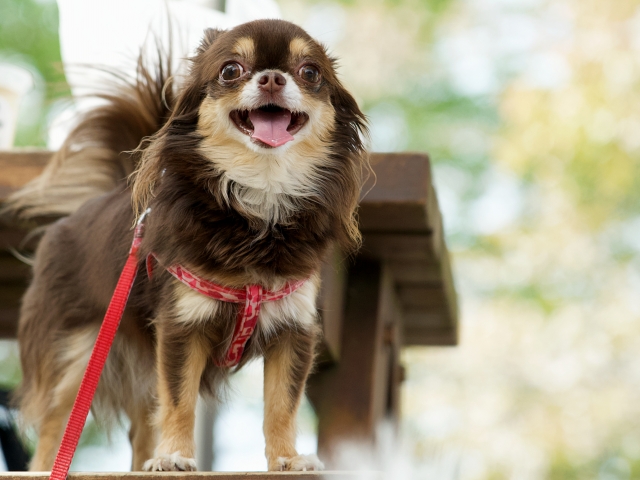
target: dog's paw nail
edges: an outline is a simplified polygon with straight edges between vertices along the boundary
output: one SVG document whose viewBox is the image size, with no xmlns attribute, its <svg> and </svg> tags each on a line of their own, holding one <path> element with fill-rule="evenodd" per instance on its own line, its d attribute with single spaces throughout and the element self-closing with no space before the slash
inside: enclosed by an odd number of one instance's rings
<svg viewBox="0 0 640 480">
<path fill-rule="evenodd" d="M 274 466 L 276 468 L 272 468 L 269 470 L 290 471 L 319 471 L 324 470 L 324 464 L 320 461 L 316 455 L 300 455 L 292 457 L 278 457 Z"/>
<path fill-rule="evenodd" d="M 196 471 L 196 464 L 194 459 L 180 456 L 179 451 L 172 454 L 166 454 L 160 455 L 155 458 L 146 461 L 143 466 L 143 471 Z"/>
</svg>

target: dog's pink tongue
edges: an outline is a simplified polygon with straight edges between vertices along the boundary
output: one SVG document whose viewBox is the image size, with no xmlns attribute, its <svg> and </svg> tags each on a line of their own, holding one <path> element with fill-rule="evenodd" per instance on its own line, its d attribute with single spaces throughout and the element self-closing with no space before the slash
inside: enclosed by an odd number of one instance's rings
<svg viewBox="0 0 640 480">
<path fill-rule="evenodd" d="M 254 127 L 254 131 L 251 137 L 261 141 L 273 147 L 278 147 L 294 139 L 294 137 L 286 130 L 291 121 L 291 112 L 287 110 L 283 110 L 278 112 L 267 112 L 259 110 L 253 110 L 249 112 L 249 117 Z"/>
</svg>

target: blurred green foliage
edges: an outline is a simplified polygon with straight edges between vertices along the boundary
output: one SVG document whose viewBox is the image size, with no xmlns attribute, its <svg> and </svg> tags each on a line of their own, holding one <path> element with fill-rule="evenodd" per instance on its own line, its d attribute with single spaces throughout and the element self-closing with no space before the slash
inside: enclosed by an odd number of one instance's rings
<svg viewBox="0 0 640 480">
<path fill-rule="evenodd" d="M 58 9 L 55 1 L 21 0 L 1 0 L 0 5 L 0 61 L 9 61 L 35 68 L 41 77 L 36 79 L 36 87 L 44 90 L 44 110 L 35 122 L 29 122 L 18 129 L 15 142 L 16 146 L 44 146 L 46 141 L 47 110 L 53 100 L 69 94 L 61 62 L 58 32 Z"/>
<path fill-rule="evenodd" d="M 19 363 L 17 360 L 18 356 L 17 346 L 15 342 L 5 341 L 0 341 L 0 388 L 10 389 L 16 386 L 19 382 L 21 378 L 21 371 Z"/>
</svg>

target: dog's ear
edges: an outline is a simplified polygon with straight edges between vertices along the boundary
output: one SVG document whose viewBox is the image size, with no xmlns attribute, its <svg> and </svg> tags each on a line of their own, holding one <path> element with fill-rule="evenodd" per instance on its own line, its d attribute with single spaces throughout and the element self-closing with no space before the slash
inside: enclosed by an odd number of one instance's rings
<svg viewBox="0 0 640 480">
<path fill-rule="evenodd" d="M 335 113 L 335 125 L 333 133 L 334 157 L 341 161 L 341 177 L 334 186 L 339 187 L 325 197 L 331 200 L 331 204 L 338 206 L 335 210 L 341 219 L 341 227 L 339 235 L 339 243 L 345 253 L 353 253 L 360 247 L 362 240 L 358 225 L 358 220 L 355 213 L 357 208 L 359 192 L 364 180 L 372 172 L 366 150 L 365 141 L 369 135 L 366 117 L 351 94 L 342 86 L 338 80 L 334 78 L 330 96 Z"/>
<path fill-rule="evenodd" d="M 335 119 L 338 127 L 337 134 L 340 138 L 341 145 L 348 145 L 351 152 L 362 152 L 365 148 L 363 144 L 364 137 L 368 137 L 368 123 L 366 117 L 351 94 L 338 82 L 335 86 L 331 94 L 331 101 L 335 110 Z"/>
<path fill-rule="evenodd" d="M 197 55 L 204 53 L 215 41 L 220 35 L 227 30 L 216 29 L 212 28 L 207 28 L 204 32 L 204 37 L 196 51 Z"/>
</svg>

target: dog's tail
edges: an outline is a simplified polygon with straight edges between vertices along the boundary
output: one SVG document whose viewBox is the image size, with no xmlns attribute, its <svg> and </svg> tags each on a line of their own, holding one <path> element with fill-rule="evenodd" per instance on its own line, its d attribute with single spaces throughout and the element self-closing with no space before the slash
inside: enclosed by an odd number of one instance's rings
<svg viewBox="0 0 640 480">
<path fill-rule="evenodd" d="M 174 102 L 174 94 L 171 82 L 171 55 L 157 48 L 158 58 L 152 62 L 148 61 L 142 53 L 138 59 L 135 77 L 108 69 L 101 70 L 110 78 L 104 91 L 94 96 L 102 100 L 99 106 L 83 114 L 78 124 L 71 132 L 59 151 L 55 152 L 41 175 L 10 196 L 6 201 L 4 210 L 15 218 L 44 224 L 72 213 L 88 200 L 112 190 L 134 172 L 144 146 L 138 148 L 142 140 L 158 131 L 169 116 Z"/>
</svg>

